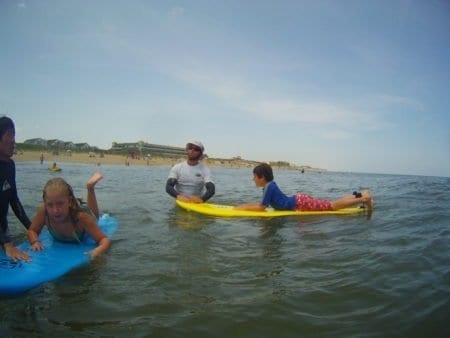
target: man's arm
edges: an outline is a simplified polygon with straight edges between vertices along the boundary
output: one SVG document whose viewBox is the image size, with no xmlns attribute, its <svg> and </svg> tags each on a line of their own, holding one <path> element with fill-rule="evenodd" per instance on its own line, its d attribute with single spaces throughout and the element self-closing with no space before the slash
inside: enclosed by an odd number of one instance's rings
<svg viewBox="0 0 450 338">
<path fill-rule="evenodd" d="M 207 182 L 205 185 L 206 190 L 204 194 L 201 198 L 203 201 L 204 202 L 205 202 L 211 198 L 215 193 L 215 187 L 214 183 L 210 182 Z"/>
<path fill-rule="evenodd" d="M 22 205 L 18 199 L 17 198 L 16 202 L 11 204 L 11 206 L 16 216 L 25 227 L 27 229 L 28 229 L 31 223 L 31 222 L 26 213 Z"/>
<path fill-rule="evenodd" d="M 177 179 L 173 178 L 169 178 L 166 183 L 166 192 L 170 195 L 175 198 L 177 198 L 178 194 L 179 193 L 175 190 L 175 186 L 177 182 Z"/>
</svg>

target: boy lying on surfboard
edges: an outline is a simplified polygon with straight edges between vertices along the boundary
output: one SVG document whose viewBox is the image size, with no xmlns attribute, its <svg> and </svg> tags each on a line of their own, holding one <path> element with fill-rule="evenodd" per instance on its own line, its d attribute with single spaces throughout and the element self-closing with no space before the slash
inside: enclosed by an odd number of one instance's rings
<svg viewBox="0 0 450 338">
<path fill-rule="evenodd" d="M 235 209 L 242 210 L 261 211 L 265 210 L 269 206 L 277 210 L 323 211 L 334 211 L 362 204 L 364 204 L 370 212 L 373 207 L 373 203 L 371 195 L 369 191 L 365 190 L 360 193 L 356 192 L 351 195 L 344 196 L 336 200 L 329 200 L 319 199 L 303 193 L 298 193 L 292 196 L 285 195 L 280 189 L 274 180 L 273 172 L 270 165 L 264 163 L 256 166 L 253 171 L 253 179 L 257 187 L 263 187 L 263 197 L 261 203 L 246 203 L 235 206 Z"/>
</svg>

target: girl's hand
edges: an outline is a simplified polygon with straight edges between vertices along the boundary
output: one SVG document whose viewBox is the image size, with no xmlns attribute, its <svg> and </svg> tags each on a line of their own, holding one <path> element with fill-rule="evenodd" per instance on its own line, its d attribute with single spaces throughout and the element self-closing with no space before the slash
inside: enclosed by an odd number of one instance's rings
<svg viewBox="0 0 450 338">
<path fill-rule="evenodd" d="M 101 255 L 109 248 L 111 244 L 111 240 L 107 237 L 104 237 L 100 239 L 99 244 L 97 247 L 90 251 L 85 253 L 88 255 L 93 259 Z"/>
<path fill-rule="evenodd" d="M 91 259 L 93 259 L 99 255 L 97 249 L 98 248 L 94 249 L 90 251 L 85 253 L 85 254 L 89 255 Z"/>
<path fill-rule="evenodd" d="M 35 241 L 31 243 L 30 248 L 34 251 L 40 251 L 44 249 L 42 248 L 44 248 L 42 244 L 39 240 L 35 240 Z"/>
</svg>

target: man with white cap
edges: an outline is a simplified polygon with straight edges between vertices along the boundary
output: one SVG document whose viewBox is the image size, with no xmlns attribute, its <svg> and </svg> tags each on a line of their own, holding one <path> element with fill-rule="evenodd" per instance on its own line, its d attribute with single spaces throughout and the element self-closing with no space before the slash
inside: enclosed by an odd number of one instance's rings
<svg viewBox="0 0 450 338">
<path fill-rule="evenodd" d="M 187 160 L 173 166 L 170 171 L 166 185 L 166 192 L 177 199 L 182 201 L 194 203 L 203 203 L 212 197 L 215 192 L 215 187 L 209 168 L 199 160 L 203 159 L 204 147 L 202 143 L 198 141 L 191 141 L 186 144 Z"/>
</svg>

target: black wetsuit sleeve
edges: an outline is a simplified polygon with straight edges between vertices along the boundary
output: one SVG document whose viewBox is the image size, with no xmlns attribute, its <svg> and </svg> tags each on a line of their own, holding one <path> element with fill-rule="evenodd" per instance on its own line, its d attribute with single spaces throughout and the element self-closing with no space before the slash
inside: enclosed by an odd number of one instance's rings
<svg viewBox="0 0 450 338">
<path fill-rule="evenodd" d="M 215 187 L 214 183 L 210 182 L 207 182 L 205 185 L 206 191 L 202 197 L 200 198 L 205 202 L 211 198 L 215 193 Z"/>
<path fill-rule="evenodd" d="M 0 245 L 5 243 L 10 242 L 8 231 L 8 227 L 7 216 L 9 204 L 8 184 L 8 178 L 10 177 L 11 167 L 6 161 L 0 161 Z"/>
<path fill-rule="evenodd" d="M 175 190 L 175 186 L 177 182 L 177 179 L 173 178 L 169 178 L 166 183 L 166 192 L 170 195 L 175 198 L 177 198 L 178 194 L 179 193 Z"/>
<path fill-rule="evenodd" d="M 9 234 L 7 214 L 9 206 L 10 206 L 21 223 L 27 228 L 29 227 L 31 223 L 18 197 L 16 186 L 15 166 L 14 161 L 10 160 L 8 161 L 0 161 L 0 243 L 3 244 L 11 241 Z"/>
<path fill-rule="evenodd" d="M 12 192 L 10 200 L 10 205 L 19 221 L 24 225 L 27 230 L 31 224 L 31 222 L 26 213 L 19 199 L 17 191 L 16 183 L 15 166 L 13 161 L 12 163 L 14 167 L 13 171 L 12 188 Z"/>
<path fill-rule="evenodd" d="M 0 225 L 1 226 L 0 233 L 0 246 L 6 243 L 12 242 L 11 241 L 9 234 L 9 231 L 6 223 L 5 225 L 3 221 Z M 6 228 L 5 226 L 6 224 Z"/>
<path fill-rule="evenodd" d="M 12 199 L 10 204 L 16 216 L 26 229 L 28 229 L 31 224 L 31 222 L 26 213 L 17 195 L 17 190 L 15 193 L 15 198 Z"/>
</svg>

